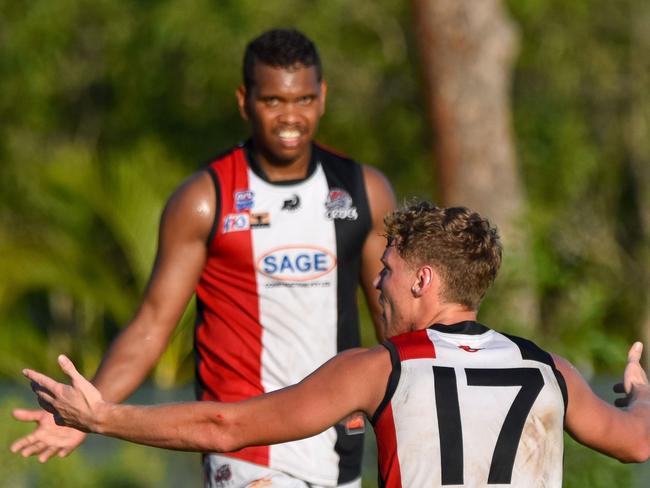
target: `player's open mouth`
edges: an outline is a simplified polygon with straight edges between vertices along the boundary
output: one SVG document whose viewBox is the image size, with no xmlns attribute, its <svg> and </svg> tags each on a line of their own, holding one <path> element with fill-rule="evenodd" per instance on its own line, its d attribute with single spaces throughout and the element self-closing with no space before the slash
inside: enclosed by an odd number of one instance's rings
<svg viewBox="0 0 650 488">
<path fill-rule="evenodd" d="M 298 145 L 300 141 L 301 137 L 301 132 L 295 128 L 290 130 L 282 130 L 278 132 L 278 135 L 282 144 L 286 147 L 294 147 Z"/>
</svg>

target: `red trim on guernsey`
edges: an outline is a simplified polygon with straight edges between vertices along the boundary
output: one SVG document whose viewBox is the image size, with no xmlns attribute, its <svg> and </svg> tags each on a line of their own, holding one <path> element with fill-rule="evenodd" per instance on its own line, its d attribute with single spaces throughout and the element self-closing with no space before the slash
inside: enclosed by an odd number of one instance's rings
<svg viewBox="0 0 650 488">
<path fill-rule="evenodd" d="M 314 144 L 320 148 L 320 149 L 331 153 L 340 158 L 346 159 L 350 159 L 350 156 L 340 151 L 322 143 L 318 142 L 314 142 Z"/>
<path fill-rule="evenodd" d="M 237 148 L 227 155 L 211 164 L 219 182 L 221 198 L 221 212 L 206 264 L 197 288 L 197 294 L 203 305 L 202 321 L 196 328 L 196 346 L 199 357 L 198 372 L 204 388 L 201 399 L 231 402 L 248 398 L 264 393 L 261 378 L 262 333 L 260 325 L 259 303 L 251 231 L 241 224 L 235 224 L 234 218 L 229 219 L 227 229 L 224 221 L 230 215 L 247 215 L 253 197 L 240 193 L 239 208 L 235 199 L 235 193 L 249 191 L 248 166 L 243 148 Z M 227 455 L 264 466 L 269 465 L 269 446 L 260 446 L 245 449 Z"/>
<path fill-rule="evenodd" d="M 390 340 L 397 348 L 401 361 L 412 359 L 429 358 L 435 358 L 436 356 L 435 348 L 433 342 L 429 339 L 426 328 L 415 332 L 411 332 L 392 337 Z"/>
<path fill-rule="evenodd" d="M 374 428 L 377 440 L 379 474 L 381 478 L 383 488 L 402 488 L 400 466 L 397 449 L 397 442 L 392 407 L 389 403 L 377 421 Z"/>
</svg>

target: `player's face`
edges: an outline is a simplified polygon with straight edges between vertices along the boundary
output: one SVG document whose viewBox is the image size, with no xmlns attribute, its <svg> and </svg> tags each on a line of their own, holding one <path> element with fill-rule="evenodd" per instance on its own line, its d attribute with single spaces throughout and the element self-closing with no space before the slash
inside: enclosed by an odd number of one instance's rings
<svg viewBox="0 0 650 488">
<path fill-rule="evenodd" d="M 257 152 L 264 162 L 276 166 L 286 166 L 298 161 L 306 163 L 310 155 L 310 144 L 316 131 L 320 117 L 324 114 L 326 90 L 325 83 L 318 81 L 315 67 L 298 67 L 289 69 L 273 67 L 257 62 L 254 71 L 255 82 L 248 93 L 242 85 L 237 92 L 241 115 L 250 121 Z"/>
<path fill-rule="evenodd" d="M 400 256 L 394 245 L 389 245 L 386 249 L 381 259 L 384 266 L 375 281 L 375 286 L 380 292 L 379 300 L 382 310 L 385 337 L 391 337 L 409 331 L 413 322 L 410 312 L 413 296 L 411 290 L 416 280 L 415 273 L 405 260 Z"/>
</svg>

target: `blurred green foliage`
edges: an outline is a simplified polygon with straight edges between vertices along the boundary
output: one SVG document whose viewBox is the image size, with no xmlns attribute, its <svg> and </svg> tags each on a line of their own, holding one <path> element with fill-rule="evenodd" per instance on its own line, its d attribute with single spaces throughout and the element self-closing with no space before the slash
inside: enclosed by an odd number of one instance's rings
<svg viewBox="0 0 650 488">
<path fill-rule="evenodd" d="M 431 142 L 407 2 L 397 0 L 315 1 L 284 0 L 274 2 L 186 0 L 35 0 L 28 2 L 0 1 L 0 378 L 18 378 L 21 367 L 28 365 L 55 374 L 55 356 L 62 352 L 70 355 L 86 375 L 93 373 L 106 347 L 137 306 L 154 258 L 158 219 L 167 196 L 178 183 L 211 157 L 247 136 L 236 109 L 234 91 L 241 78 L 241 58 L 246 41 L 273 26 L 296 26 L 310 35 L 319 46 L 329 87 L 328 105 L 317 139 L 382 169 L 393 182 L 400 198 L 437 196 L 430 150 Z M 535 281 L 543 315 L 536 340 L 573 360 L 585 371 L 621 371 L 628 342 L 640 336 L 650 277 L 648 230 L 642 227 L 641 191 L 650 186 L 638 169 L 648 147 L 650 6 L 646 0 L 520 0 L 507 2 L 522 36 L 512 95 L 514 124 L 529 211 L 524 222 L 533 243 Z M 162 461 L 126 448 L 107 465 L 95 466 L 81 455 L 27 472 L 37 462 L 0 454 L 3 481 L 13 486 L 151 486 Z M 631 486 L 630 469 L 568 443 L 566 486 Z M 190 382 L 192 374 L 191 346 L 193 311 L 191 305 L 153 377 L 158 386 L 169 387 Z M 500 317 L 498 288 L 484 304 L 485 317 Z M 9 421 L 1 433 L 4 446 L 26 429 Z M 364 342 L 373 342 L 366 314 L 364 321 Z M 0 414 L 7 420 L 10 403 L 3 400 Z"/>
</svg>

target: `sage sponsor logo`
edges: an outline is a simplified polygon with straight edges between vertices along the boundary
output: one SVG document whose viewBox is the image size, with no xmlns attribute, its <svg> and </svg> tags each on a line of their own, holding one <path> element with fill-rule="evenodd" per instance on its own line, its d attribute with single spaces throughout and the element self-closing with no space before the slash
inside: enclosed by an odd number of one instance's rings
<svg viewBox="0 0 650 488">
<path fill-rule="evenodd" d="M 320 247 L 308 245 L 297 245 L 277 248 L 270 250 L 259 257 L 257 261 L 257 270 L 264 275 L 278 281 L 301 282 L 315 280 L 331 272 L 336 267 L 337 261 L 333 253 Z"/>
</svg>

